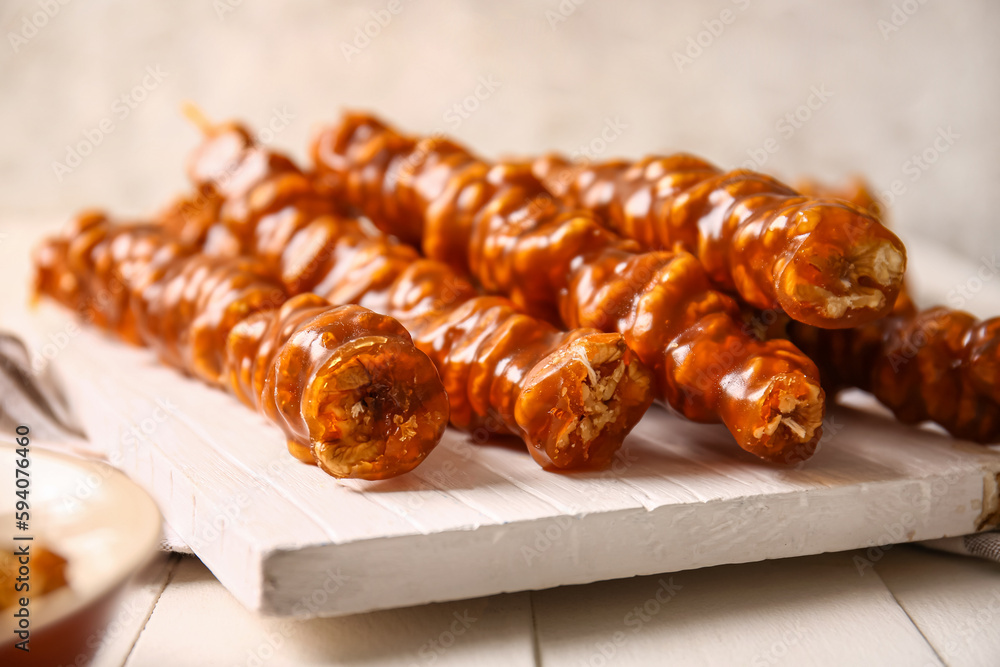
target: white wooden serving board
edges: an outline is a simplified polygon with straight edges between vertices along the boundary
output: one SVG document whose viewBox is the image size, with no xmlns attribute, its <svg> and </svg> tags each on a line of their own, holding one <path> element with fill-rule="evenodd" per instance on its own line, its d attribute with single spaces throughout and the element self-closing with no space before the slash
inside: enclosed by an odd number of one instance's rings
<svg viewBox="0 0 1000 667">
<path fill-rule="evenodd" d="M 329 616 L 515 591 L 959 535 L 995 525 L 1000 517 L 1000 452 L 894 423 L 877 409 L 839 408 L 829 417 L 820 453 L 799 468 L 774 468 L 737 449 L 723 428 L 691 424 L 654 407 L 627 441 L 617 465 L 601 473 L 557 474 L 542 471 L 525 452 L 506 447 L 471 445 L 463 434 L 450 430 L 435 452 L 412 474 L 383 482 L 338 481 L 286 453 L 280 431 L 227 395 L 159 365 L 149 351 L 129 347 L 85 329 L 67 337 L 52 360 L 91 439 L 108 450 L 111 462 L 144 486 L 157 501 L 167 521 L 221 581 L 247 607 L 279 616 Z M 0 326 L 17 329 L 36 347 L 73 329 L 63 311 L 47 306 L 26 317 L 3 317 Z"/>
<path fill-rule="evenodd" d="M 112 463 L 126 471 L 157 499 L 167 521 L 226 586 L 248 607 L 279 615 L 334 615 L 521 590 L 963 534 L 997 523 L 1000 454 L 927 431 L 905 428 L 881 416 L 844 408 L 833 415 L 819 454 L 797 470 L 766 466 L 737 449 L 724 429 L 688 423 L 654 408 L 629 439 L 617 465 L 603 473 L 557 474 L 542 471 L 525 452 L 505 447 L 472 445 L 462 433 L 449 431 L 439 448 L 413 474 L 383 482 L 339 481 L 293 459 L 284 449 L 282 433 L 232 398 L 160 365 L 149 351 L 130 348 L 93 331 L 81 331 L 55 360 L 86 430 L 94 442 L 107 446 Z M 67 326 L 62 314 L 46 307 L 37 319 L 51 332 Z"/>
</svg>

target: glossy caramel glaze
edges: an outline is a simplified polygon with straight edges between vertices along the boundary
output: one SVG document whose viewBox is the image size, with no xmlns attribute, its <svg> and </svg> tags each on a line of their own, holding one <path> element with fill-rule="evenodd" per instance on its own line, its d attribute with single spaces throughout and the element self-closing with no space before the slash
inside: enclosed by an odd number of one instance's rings
<svg viewBox="0 0 1000 667">
<path fill-rule="evenodd" d="M 844 200 L 880 222 L 887 227 L 891 227 L 887 218 L 888 212 L 886 208 L 876 195 L 874 190 L 866 179 L 859 175 L 853 175 L 844 183 L 836 186 L 813 179 L 807 178 L 800 178 L 794 182 L 794 189 L 803 195 L 814 198 Z"/>
<path fill-rule="evenodd" d="M 278 340 L 290 330 L 286 343 L 258 351 L 256 363 L 273 354 L 261 394 L 263 412 L 284 429 L 291 443 L 311 442 L 311 457 L 331 476 L 376 479 L 391 477 L 418 466 L 441 437 L 448 422 L 449 403 L 438 373 L 428 358 L 415 348 L 407 331 L 394 319 L 355 305 L 332 307 L 311 293 L 292 297 L 271 319 L 264 333 L 279 332 Z M 239 324 L 231 337 L 231 357 L 236 355 L 237 340 L 243 343 L 244 332 Z"/>
<path fill-rule="evenodd" d="M 605 466 L 653 400 L 650 372 L 634 355 L 621 336 L 581 327 L 565 332 L 519 311 L 507 298 L 477 296 L 469 284 L 444 263 L 418 257 L 415 250 L 381 235 L 371 236 L 356 222 L 328 217 L 318 219 L 300 232 L 309 242 L 289 245 L 283 259 L 283 275 L 290 284 L 318 291 L 337 301 L 354 301 L 372 309 L 394 315 L 409 329 L 417 345 L 431 357 L 441 374 L 451 400 L 453 424 L 482 440 L 497 432 L 521 435 L 540 464 L 562 468 Z M 311 280 L 293 270 L 302 265 L 316 267 Z"/>
<path fill-rule="evenodd" d="M 954 436 L 981 442 L 1000 442 L 1000 318 L 979 321 L 970 314 L 941 306 L 905 315 L 895 315 L 853 330 L 826 331 L 796 323 L 789 328 L 790 338 L 818 362 L 826 385 L 831 391 L 854 386 L 871 392 L 903 422 L 918 423 L 929 420 L 938 423 Z"/>
<path fill-rule="evenodd" d="M 683 249 L 697 256 L 718 288 L 737 293 L 747 304 L 764 309 L 782 308 L 791 318 L 823 328 L 845 328 L 874 320 L 887 314 L 893 306 L 905 269 L 905 250 L 901 242 L 874 217 L 843 201 L 805 196 L 769 176 L 746 170 L 725 172 L 698 158 L 683 154 L 662 157 L 648 157 L 638 161 L 572 162 L 555 154 L 536 159 L 531 167 L 551 191 L 569 205 L 593 211 L 615 231 L 649 249 Z"/>
<path fill-rule="evenodd" d="M 903 285 L 891 316 L 853 329 L 826 331 L 796 323 L 789 325 L 788 336 L 819 364 L 824 384 L 832 391 L 856 386 L 872 393 L 902 421 L 909 423 L 934 421 L 955 436 L 981 442 L 1000 442 L 1000 317 L 979 321 L 968 313 L 943 307 L 917 310 Z M 844 188 L 834 188 L 809 180 L 799 187 L 817 196 L 842 198 L 884 220 L 886 213 L 864 180 L 855 178 Z"/>
<path fill-rule="evenodd" d="M 417 346 L 433 360 L 449 393 L 452 425 L 471 432 L 477 442 L 496 434 L 521 435 L 540 464 L 562 469 L 606 466 L 652 401 L 651 373 L 625 344 L 623 335 L 582 328 L 563 333 L 548 323 L 522 313 L 505 297 L 481 297 L 461 273 L 440 262 L 421 258 L 415 250 L 359 222 L 339 216 L 333 198 L 309 176 L 287 168 L 288 163 L 266 154 L 271 152 L 248 144 L 248 133 L 230 123 L 210 132 L 192 160 L 190 174 L 201 193 L 216 186 L 223 214 L 219 224 L 206 230 L 203 236 L 230 239 L 219 252 L 248 252 L 271 266 L 290 292 L 315 292 L 335 303 L 355 303 L 397 317 L 410 331 Z M 226 182 L 200 161 L 204 158 L 239 177 Z M 261 373 L 243 365 L 241 386 L 260 382 Z M 259 165 L 274 165 L 272 172 Z"/>
<path fill-rule="evenodd" d="M 441 438 L 448 418 L 448 404 L 442 383 L 428 357 L 414 347 L 408 333 L 394 319 L 357 306 L 335 307 L 313 295 L 288 300 L 283 286 L 269 274 L 261 260 L 195 255 L 151 225 L 116 225 L 100 215 L 88 214 L 75 221 L 64 234 L 44 243 L 37 252 L 36 290 L 80 312 L 93 312 L 92 322 L 155 349 L 163 360 L 217 387 L 231 386 L 241 400 L 258 408 L 285 432 L 290 451 L 300 459 L 316 463 L 333 476 L 379 479 L 405 473 L 421 462 Z M 260 382 L 243 381 L 247 372 Z M 120 287 L 109 292 L 109 283 Z"/>
<path fill-rule="evenodd" d="M 426 256 L 471 272 L 487 291 L 508 294 L 517 305 L 543 317 L 559 318 L 567 327 L 581 326 L 622 333 L 628 346 L 655 372 L 658 396 L 686 417 L 700 421 L 724 421 L 742 447 L 768 460 L 792 462 L 810 457 L 821 434 L 823 396 L 814 364 L 786 341 L 756 342 L 740 320 L 736 302 L 711 287 L 696 258 L 685 252 L 640 252 L 637 243 L 619 238 L 589 211 L 573 209 L 555 200 L 527 165 L 486 163 L 455 143 L 441 138 L 422 139 L 401 135 L 371 116 L 350 113 L 338 125 L 321 130 L 312 147 L 313 160 L 325 185 L 365 213 L 378 227 L 411 243 L 420 243 Z"/>
<path fill-rule="evenodd" d="M 159 267 L 167 265 L 174 259 L 188 255 L 191 250 L 179 244 L 165 242 L 157 226 L 146 224 L 111 226 L 102 212 L 90 211 L 77 216 L 60 235 L 49 239 L 37 248 L 34 257 L 35 274 L 34 293 L 46 295 L 74 311 L 86 322 L 111 330 L 126 341 L 136 344 L 143 342 L 133 310 L 129 308 L 132 292 L 131 285 L 145 285 L 154 263 Z"/>
</svg>

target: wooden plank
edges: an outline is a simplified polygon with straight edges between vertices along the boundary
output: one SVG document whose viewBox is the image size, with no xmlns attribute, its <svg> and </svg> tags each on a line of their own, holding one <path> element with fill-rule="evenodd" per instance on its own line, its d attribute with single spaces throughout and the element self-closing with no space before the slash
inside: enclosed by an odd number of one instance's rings
<svg viewBox="0 0 1000 667">
<path fill-rule="evenodd" d="M 271 618 L 250 613 L 233 598 L 196 559 L 184 557 L 169 587 L 165 590 L 127 662 L 127 667 L 160 667 L 168 655 L 170 665 L 265 665 L 272 667 L 323 665 L 409 666 L 422 665 L 476 667 L 528 667 L 534 665 L 531 617 L 528 595 L 523 593 L 357 615 L 343 618 L 305 621 Z M 315 580 L 313 590 L 298 603 L 308 608 L 324 595 L 335 595 L 339 582 L 334 576 Z"/>
<path fill-rule="evenodd" d="M 687 572 L 555 589 L 532 594 L 541 663 L 548 667 L 678 665 L 807 665 L 832 666 L 863 664 L 894 665 L 940 665 L 937 656 L 876 576 L 859 577 L 848 553 L 716 567 Z"/>
<path fill-rule="evenodd" d="M 996 629 L 1000 620 L 1000 567 L 995 563 L 971 557 L 942 553 L 916 547 L 901 545 L 864 553 L 862 558 L 874 563 L 874 569 L 927 640 L 949 667 L 977 667 L 983 665 L 1000 665 L 1000 634 Z"/>
<path fill-rule="evenodd" d="M 154 609 L 161 594 L 168 584 L 178 563 L 179 557 L 161 552 L 143 571 L 138 574 L 125 593 L 107 627 L 90 667 L 120 667 L 124 665 L 132 649 Z"/>
</svg>

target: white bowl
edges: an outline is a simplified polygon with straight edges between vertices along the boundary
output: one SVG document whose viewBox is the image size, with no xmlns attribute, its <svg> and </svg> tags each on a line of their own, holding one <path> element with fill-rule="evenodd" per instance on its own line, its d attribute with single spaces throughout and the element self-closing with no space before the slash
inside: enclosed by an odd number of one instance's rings
<svg viewBox="0 0 1000 667">
<path fill-rule="evenodd" d="M 145 565 L 158 547 L 161 527 L 159 511 L 151 498 L 124 475 L 106 464 L 79 459 L 30 446 L 29 481 L 30 529 L 24 533 L 15 527 L 16 494 L 15 473 L 18 446 L 5 434 L 0 441 L 0 547 L 27 544 L 44 546 L 67 560 L 67 586 L 44 596 L 33 598 L 30 604 L 30 654 L 16 649 L 14 610 L 6 610 L 0 619 L 0 664 L 25 664 L 72 665 L 88 663 L 97 646 L 118 597 L 131 577 Z M 14 536 L 33 535 L 32 542 L 14 541 Z"/>
</svg>

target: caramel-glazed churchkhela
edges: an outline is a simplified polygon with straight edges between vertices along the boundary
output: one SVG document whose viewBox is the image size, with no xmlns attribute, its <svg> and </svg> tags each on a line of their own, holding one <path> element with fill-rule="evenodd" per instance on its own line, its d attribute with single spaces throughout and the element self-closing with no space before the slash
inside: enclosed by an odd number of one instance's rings
<svg viewBox="0 0 1000 667">
<path fill-rule="evenodd" d="M 636 162 L 573 163 L 555 154 L 534 161 L 533 169 L 551 191 L 571 206 L 590 209 L 617 232 L 651 249 L 684 249 L 698 256 L 717 288 L 738 293 L 749 305 L 764 309 L 782 308 L 794 320 L 826 328 L 844 328 L 872 321 L 887 314 L 893 306 L 905 269 L 905 250 L 899 239 L 870 215 L 842 201 L 804 196 L 769 176 L 746 170 L 726 172 L 696 157 L 681 154 L 664 157 L 648 157 Z"/>
<path fill-rule="evenodd" d="M 313 294 L 288 299 L 282 286 L 271 278 L 259 261 L 192 255 L 185 245 L 167 240 L 158 225 L 115 225 L 98 213 L 79 217 L 64 234 L 43 243 L 36 255 L 36 293 L 48 295 L 97 324 L 133 342 L 150 344 L 165 362 L 182 369 L 217 387 L 231 386 L 243 402 L 261 411 L 286 433 L 290 452 L 301 460 L 316 463 L 331 476 L 380 479 L 407 472 L 420 463 L 440 440 L 448 419 L 448 402 L 440 378 L 427 356 L 415 348 L 406 330 L 395 320 L 358 306 L 335 307 Z"/>
<path fill-rule="evenodd" d="M 872 393 L 893 412 L 900 421 L 911 423 L 933 420 L 955 436 L 981 442 L 997 442 L 1000 438 L 1000 318 L 980 320 L 965 312 L 943 307 L 917 310 L 904 288 L 890 317 L 857 328 L 839 331 L 825 331 L 793 322 L 788 329 L 789 336 L 819 364 L 824 383 L 831 391 L 855 386 Z M 799 187 L 821 196 L 843 198 L 879 216 L 884 215 L 878 201 L 863 182 L 856 180 L 843 189 L 834 189 L 812 182 Z"/>
<path fill-rule="evenodd" d="M 478 296 L 467 280 L 443 263 L 423 258 L 414 250 L 363 224 L 337 215 L 335 202 L 287 159 L 255 144 L 244 128 L 232 123 L 205 127 L 206 139 L 193 155 L 188 172 L 198 188 L 197 201 L 180 202 L 167 211 L 168 226 L 205 241 L 210 252 L 252 253 L 272 268 L 290 292 L 316 291 L 335 303 L 357 303 L 400 319 L 438 368 L 451 400 L 451 423 L 480 437 L 493 433 L 511 433 L 522 437 L 538 462 L 560 468 L 606 466 L 652 401 L 651 373 L 625 344 L 622 335 L 581 327 L 565 332 L 521 312 L 507 298 Z M 220 223 L 205 224 L 217 210 Z"/>
<path fill-rule="evenodd" d="M 574 210 L 555 201 L 527 166 L 487 164 L 453 142 L 434 138 L 420 139 L 401 135 L 368 115 L 352 114 L 318 134 L 312 148 L 314 161 L 327 186 L 367 215 L 384 230 L 412 243 L 420 243 L 426 255 L 470 271 L 488 291 L 507 294 L 533 312 L 559 316 L 568 327 L 585 326 L 622 333 L 629 347 L 654 369 L 659 397 L 687 417 L 699 421 L 723 421 L 743 448 L 771 461 L 799 461 L 811 455 L 821 434 L 823 398 L 815 365 L 787 341 L 758 342 L 742 327 L 736 302 L 712 288 L 698 260 L 686 252 L 639 252 L 635 242 L 623 240 L 601 225 L 592 213 Z"/>
</svg>

